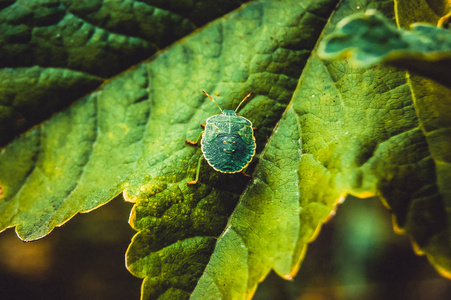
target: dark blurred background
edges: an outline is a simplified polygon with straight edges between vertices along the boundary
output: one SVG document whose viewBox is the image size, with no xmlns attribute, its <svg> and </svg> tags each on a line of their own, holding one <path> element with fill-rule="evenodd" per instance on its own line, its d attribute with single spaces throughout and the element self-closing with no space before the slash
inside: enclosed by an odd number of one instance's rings
<svg viewBox="0 0 451 300">
<path fill-rule="evenodd" d="M 132 276 L 125 267 L 125 253 L 129 243 L 135 232 L 127 222 L 133 204 L 124 201 L 121 195 L 105 205 L 87 214 L 78 214 L 61 227 L 54 230 L 46 237 L 35 242 L 23 243 L 17 236 L 13 229 L 9 229 L 0 234 L 0 299 L 4 300 L 43 299 L 49 300 L 82 299 L 140 299 L 140 293 L 141 279 Z"/>
<path fill-rule="evenodd" d="M 304 300 L 379 299 L 438 300 L 451 298 L 451 281 L 443 278 L 435 271 L 424 256 L 415 256 L 408 237 L 393 233 L 390 214 L 377 199 L 360 199 L 349 197 L 338 209 L 336 216 L 324 225 L 316 241 L 311 244 L 297 276 L 293 281 L 285 281 L 272 273 L 259 287 L 253 299 L 260 300 Z M 134 232 L 127 222 L 132 205 L 118 197 L 106 205 L 90 213 L 77 215 L 61 228 L 57 228 L 48 236 L 36 242 L 24 243 L 19 240 L 13 230 L 9 229 L 0 234 L 0 300 L 29 299 L 110 299 L 140 299 L 141 280 L 132 276 L 125 268 L 125 252 Z"/>
<path fill-rule="evenodd" d="M 291 282 L 283 280 L 274 274 L 270 275 L 257 291 L 254 299 L 259 300 L 275 299 L 282 300 L 288 299 L 307 300 L 392 300 L 443 300 L 451 299 L 451 281 L 440 276 L 430 264 L 425 256 L 419 256 L 415 255 L 411 246 L 410 240 L 407 236 L 395 234 L 393 230 L 391 213 L 381 205 L 379 198 L 361 199 L 349 196 L 338 208 L 337 215 L 324 225 L 316 240 L 309 246 L 306 256 L 296 277 Z"/>
</svg>

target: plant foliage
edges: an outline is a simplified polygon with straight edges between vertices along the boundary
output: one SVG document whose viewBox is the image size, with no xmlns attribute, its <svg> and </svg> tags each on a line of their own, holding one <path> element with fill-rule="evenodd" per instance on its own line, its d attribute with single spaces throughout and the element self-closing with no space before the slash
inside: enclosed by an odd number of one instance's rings
<svg viewBox="0 0 451 300">
<path fill-rule="evenodd" d="M 448 79 L 443 78 L 450 55 L 450 30 L 423 25 L 410 32 L 394 28 L 417 22 L 442 23 L 450 8 L 439 1 L 272 0 L 226 1 L 220 6 L 214 1 L 95 1 L 18 1 L 7 2 L 0 12 L 1 81 L 0 86 L 0 141 L 6 145 L 0 152 L 0 230 L 13 226 L 24 241 L 39 239 L 77 214 L 99 207 L 123 191 L 126 200 L 135 203 L 129 222 L 137 231 L 127 252 L 127 266 L 133 275 L 143 278 L 142 299 L 239 299 L 252 297 L 258 284 L 272 269 L 285 279 L 295 276 L 308 245 L 348 193 L 363 198 L 376 195 L 394 212 L 396 229 L 410 235 L 415 249 L 426 256 L 443 276 L 451 277 L 450 185 L 451 175 L 451 92 Z M 202 163 L 199 183 L 193 187 L 185 184 L 193 179 L 201 150 L 184 143 L 197 137 L 206 118 L 217 113 L 217 108 L 200 90 L 212 92 L 223 109 L 233 109 L 251 90 L 255 94 L 238 112 L 256 125 L 257 154 L 249 169 L 252 180 L 240 174 L 223 174 Z M 415 60 L 403 59 L 408 51 Z M 340 53 L 350 56 L 333 59 Z M 379 13 L 363 14 L 370 9 Z M 435 57 L 431 66 L 431 51 Z"/>
</svg>

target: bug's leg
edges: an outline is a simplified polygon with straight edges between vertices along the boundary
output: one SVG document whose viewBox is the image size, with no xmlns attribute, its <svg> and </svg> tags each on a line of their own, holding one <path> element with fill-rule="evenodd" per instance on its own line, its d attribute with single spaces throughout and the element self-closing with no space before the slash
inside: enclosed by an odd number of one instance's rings
<svg viewBox="0 0 451 300">
<path fill-rule="evenodd" d="M 194 141 L 189 140 L 185 140 L 186 143 L 194 145 L 197 145 L 199 141 L 200 140 L 203 133 L 204 132 L 201 132 L 197 139 Z"/>
<path fill-rule="evenodd" d="M 246 173 L 246 169 L 240 172 L 246 177 L 252 178 L 252 175 Z"/>
<path fill-rule="evenodd" d="M 199 174 L 201 163 L 203 156 L 202 154 L 199 158 L 198 163 L 196 170 L 196 174 L 195 179 L 196 180 L 187 182 L 187 185 L 193 185 L 197 183 L 199 178 Z"/>
<path fill-rule="evenodd" d="M 242 175 L 244 175 L 246 177 L 252 178 L 252 175 L 246 173 L 247 169 L 248 169 L 249 165 L 247 166 L 241 171 Z"/>
</svg>

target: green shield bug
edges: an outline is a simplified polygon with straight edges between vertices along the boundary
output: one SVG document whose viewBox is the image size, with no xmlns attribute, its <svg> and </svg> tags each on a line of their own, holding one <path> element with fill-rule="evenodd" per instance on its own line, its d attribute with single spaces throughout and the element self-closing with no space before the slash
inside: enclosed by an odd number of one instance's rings
<svg viewBox="0 0 451 300">
<path fill-rule="evenodd" d="M 199 173 L 201 161 L 204 156 L 210 166 L 217 171 L 224 173 L 236 173 L 244 170 L 249 164 L 255 154 L 256 147 L 255 138 L 253 132 L 252 122 L 236 113 L 243 102 L 250 97 L 252 93 L 249 93 L 239 104 L 235 110 L 222 110 L 215 100 L 206 92 L 201 91 L 207 96 L 217 105 L 221 112 L 221 114 L 211 116 L 206 121 L 206 125 L 200 124 L 205 128 L 196 141 L 187 140 L 185 142 L 196 146 L 201 138 L 201 148 L 203 155 L 199 158 L 197 167 L 195 180 L 187 183 L 189 185 L 198 183 Z"/>
</svg>

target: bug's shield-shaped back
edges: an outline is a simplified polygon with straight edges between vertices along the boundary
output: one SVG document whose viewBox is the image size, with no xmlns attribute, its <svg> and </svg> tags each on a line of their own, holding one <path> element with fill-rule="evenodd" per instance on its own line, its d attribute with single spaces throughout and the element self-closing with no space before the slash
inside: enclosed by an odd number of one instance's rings
<svg viewBox="0 0 451 300">
<path fill-rule="evenodd" d="M 207 123 L 204 133 L 202 141 L 202 143 L 206 142 L 210 143 L 214 141 L 213 140 L 217 138 L 218 135 L 224 132 L 224 131 L 219 128 L 216 124 L 212 123 Z"/>
<path fill-rule="evenodd" d="M 256 147 L 252 127 L 252 123 L 244 117 L 217 115 L 208 119 L 203 137 L 201 143 L 202 147 L 202 151 L 207 161 L 215 170 L 226 173 L 234 173 L 243 170 L 250 162 L 255 152 Z"/>
<path fill-rule="evenodd" d="M 238 133 L 246 144 L 248 145 L 252 145 L 254 143 L 253 130 L 251 126 L 245 126 L 238 130 Z"/>
</svg>

